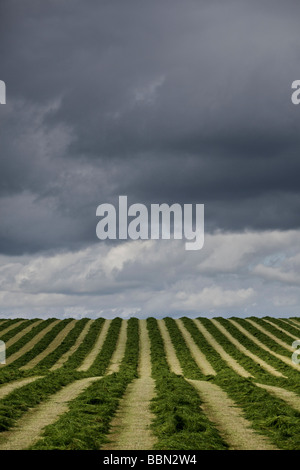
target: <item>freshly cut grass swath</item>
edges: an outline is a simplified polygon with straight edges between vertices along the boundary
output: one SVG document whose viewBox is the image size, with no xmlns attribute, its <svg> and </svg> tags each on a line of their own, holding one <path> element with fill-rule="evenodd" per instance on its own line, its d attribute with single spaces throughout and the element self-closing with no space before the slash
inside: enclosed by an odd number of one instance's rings
<svg viewBox="0 0 300 470">
<path fill-rule="evenodd" d="M 224 349 L 215 339 L 203 325 L 195 319 L 195 324 L 198 329 L 205 339 L 228 365 L 231 368 L 242 377 L 251 377 L 252 375 L 245 370 L 234 358 L 227 353 Z"/>
<path fill-rule="evenodd" d="M 104 375 L 111 360 L 113 354 L 115 350 L 119 335 L 121 327 L 122 320 L 120 318 L 116 318 L 109 322 L 109 327 L 105 336 L 105 338 L 101 347 L 94 359 L 91 365 L 87 370 L 90 375 Z"/>
<path fill-rule="evenodd" d="M 25 378 L 17 380 L 15 380 L 5 385 L 0 386 L 0 399 L 2 399 L 6 396 L 8 395 L 15 390 L 24 386 L 42 377 L 36 376 L 33 377 Z"/>
<path fill-rule="evenodd" d="M 176 352 L 171 340 L 169 333 L 163 320 L 158 320 L 157 323 L 164 345 L 164 349 L 166 357 L 167 362 L 171 372 L 173 372 L 178 375 L 183 375 L 183 372 L 179 361 L 177 357 Z"/>
<path fill-rule="evenodd" d="M 126 350 L 122 361 L 119 372 L 110 374 L 106 376 L 94 383 L 83 393 L 77 398 L 69 403 L 69 411 L 61 416 L 56 423 L 47 427 L 40 439 L 31 449 L 86 450 L 84 449 L 96 450 L 101 448 L 108 440 L 107 436 L 111 420 L 117 409 L 120 401 L 127 387 L 137 375 L 138 360 L 139 354 L 139 327 L 137 318 L 128 320 Z"/>
<path fill-rule="evenodd" d="M 72 331 L 68 337 L 61 346 L 60 351 L 55 351 L 48 357 L 48 361 L 53 364 L 50 370 L 54 370 L 58 369 L 63 366 L 74 353 L 80 346 L 84 339 L 87 335 L 93 321 L 93 320 L 83 319 L 78 321 L 76 327 Z"/>
<path fill-rule="evenodd" d="M 72 370 L 80 367 L 85 359 L 89 354 L 94 347 L 94 345 L 101 330 L 105 321 L 103 318 L 99 318 L 94 320 L 82 342 L 79 346 L 68 359 L 64 364 L 62 368 Z"/>
<path fill-rule="evenodd" d="M 74 327 L 76 322 L 77 321 L 73 320 L 66 323 L 66 324 L 63 329 L 59 331 L 59 332 L 49 344 L 48 347 L 44 348 L 41 352 L 23 366 L 24 370 L 33 368 L 37 366 L 50 354 L 58 348 L 69 333 Z"/>
<path fill-rule="evenodd" d="M 9 321 L 7 324 L 5 323 L 4 327 L 0 332 L 0 339 L 3 341 L 5 341 L 8 333 L 21 325 L 22 326 L 24 322 L 24 320 L 16 320 L 18 321 L 11 320 L 13 321 Z"/>
<path fill-rule="evenodd" d="M 22 366 L 34 356 L 35 354 L 34 348 L 59 322 L 59 320 L 50 319 L 49 321 L 46 321 L 36 327 L 11 347 L 7 351 L 7 365 L 12 365 L 17 368 Z M 44 342 L 37 348 L 44 347 Z M 24 343 L 23 347 L 19 346 Z"/>
<path fill-rule="evenodd" d="M 209 362 L 206 357 L 201 351 L 201 349 L 197 346 L 188 330 L 186 329 L 184 325 L 179 318 L 176 322 L 179 329 L 183 337 L 191 352 L 191 354 L 197 365 L 204 375 L 215 375 L 216 373 L 214 369 Z"/>
<path fill-rule="evenodd" d="M 206 414 L 216 425 L 232 450 L 275 450 L 277 448 L 269 442 L 267 438 L 261 435 L 257 435 L 251 427 L 249 422 L 244 417 L 241 409 L 237 407 L 234 401 L 230 399 L 226 393 L 221 388 L 214 384 L 207 381 L 195 381 L 191 380 L 190 383 L 195 387 L 203 401 L 202 408 Z"/>
<path fill-rule="evenodd" d="M 26 320 L 18 322 L 12 325 L 7 329 L 5 334 L 0 332 L 0 339 L 5 342 L 7 348 L 10 344 L 12 339 L 16 342 L 16 338 L 22 337 L 22 333 L 25 329 L 25 331 L 32 326 L 32 324 L 36 323 L 37 320 Z"/>
<path fill-rule="evenodd" d="M 255 353 L 250 350 L 248 345 L 248 343 L 246 347 L 247 337 L 246 339 L 232 330 L 229 325 L 224 326 L 220 320 L 212 319 L 214 324 L 227 339 L 241 352 L 245 355 L 251 358 L 254 362 L 260 366 L 265 369 L 265 371 L 277 377 L 283 377 L 283 374 Z M 257 350 L 257 348 L 253 348 L 251 349 Z"/>
<path fill-rule="evenodd" d="M 72 321 L 73 320 L 69 319 L 58 321 L 50 325 L 50 331 L 47 332 L 32 348 L 33 344 L 27 352 L 14 361 L 14 366 L 20 368 L 26 365 L 37 356 L 46 349 L 49 345 L 60 332 L 60 331 L 64 329 L 66 325 Z"/>
<path fill-rule="evenodd" d="M 268 317 L 193 319 L 183 317 L 177 320 L 171 318 L 139 320 L 105 319 L 66 319 L 0 320 L 0 339 L 5 339 L 7 363 L 0 367 L 0 448 L 5 449 L 111 450 L 126 449 L 182 450 L 273 449 L 300 450 L 300 404 L 299 369 L 292 360 L 293 341 L 300 338 L 300 318 L 283 319 Z"/>
<path fill-rule="evenodd" d="M 85 371 L 89 369 L 93 363 L 95 359 L 102 347 L 108 331 L 110 325 L 110 321 L 108 320 L 103 321 L 101 324 L 101 328 L 98 329 L 98 337 L 93 346 L 89 352 L 89 353 L 84 359 L 83 363 L 78 367 L 78 371 Z"/>
<path fill-rule="evenodd" d="M 119 336 L 117 342 L 116 347 L 111 358 L 111 360 L 108 368 L 106 372 L 107 373 L 119 372 L 118 371 L 125 352 L 126 347 L 127 333 L 127 322 L 123 321 L 120 329 Z"/>
<path fill-rule="evenodd" d="M 68 410 L 68 402 L 76 397 L 95 380 L 99 380 L 99 378 L 91 377 L 79 380 L 67 385 L 45 402 L 41 404 L 32 412 L 30 412 L 21 419 L 18 424 L 18 427 L 12 431 L 4 433 L 0 436 L 0 450 L 19 450 L 26 449 L 37 441 L 41 432 L 46 425 L 56 421 L 61 414 Z"/>
<path fill-rule="evenodd" d="M 43 320 L 33 320 L 31 321 L 27 321 L 25 326 L 25 324 L 24 324 L 20 326 L 20 330 L 17 334 L 14 330 L 14 332 L 8 340 L 6 339 L 4 340 L 6 345 L 7 350 L 9 348 L 16 343 L 23 337 L 32 330 L 35 326 L 39 325 L 42 321 Z"/>
<path fill-rule="evenodd" d="M 196 379 L 204 379 L 205 376 L 198 366 L 194 359 L 191 355 L 190 351 L 184 340 L 180 331 L 176 323 L 173 319 L 169 318 L 165 318 L 164 320 L 173 345 L 174 347 L 182 369 L 185 376 Z"/>
<path fill-rule="evenodd" d="M 156 382 L 156 396 L 152 402 L 152 410 L 156 417 L 155 418 L 152 425 L 153 431 L 157 438 L 157 442 L 154 447 L 155 449 L 172 450 L 183 450 L 192 449 L 196 450 L 207 449 L 216 449 L 220 450 L 229 448 L 227 444 L 222 438 L 213 424 L 201 410 L 202 402 L 194 388 L 182 377 L 170 372 L 165 353 L 164 344 L 158 327 L 157 322 L 154 318 L 147 319 L 149 335 L 151 342 L 152 374 Z"/>
<path fill-rule="evenodd" d="M 229 321 L 247 338 L 261 349 L 266 352 L 271 356 L 277 359 L 277 362 L 282 369 L 284 369 L 284 365 L 281 364 L 282 362 L 288 366 L 288 368 L 292 367 L 298 371 L 296 372 L 300 372 L 300 365 L 294 363 L 291 360 L 290 354 L 277 343 L 271 340 L 268 336 L 264 335 L 259 331 L 254 329 L 251 325 L 244 321 L 242 323 L 241 319 L 230 319 Z"/>
<path fill-rule="evenodd" d="M 265 389 L 276 396 L 277 397 L 285 401 L 287 404 L 300 413 L 300 396 L 295 393 L 290 391 L 283 388 L 273 386 L 269 385 L 256 383 L 257 386 Z"/>
<path fill-rule="evenodd" d="M 294 335 L 290 333 L 285 329 L 282 328 L 276 324 L 271 322 L 267 319 L 256 319 L 250 318 L 246 320 L 251 321 L 251 322 L 261 326 L 265 331 L 267 331 L 272 334 L 275 338 L 277 338 L 285 343 L 289 346 L 291 346 L 291 342 L 296 339 L 298 339 L 299 335 Z M 300 330 L 299 333 L 300 335 Z"/>
<path fill-rule="evenodd" d="M 155 438 L 150 429 L 150 425 L 153 417 L 150 411 L 150 402 L 155 393 L 154 388 L 154 381 L 151 377 L 151 369 L 150 344 L 145 320 L 139 320 L 140 327 L 139 350 L 138 377 L 133 380 L 129 385 L 121 401 L 116 414 L 111 424 L 111 429 L 108 437 L 110 442 L 101 448 L 104 450 L 151 450 L 155 443 Z"/>
</svg>

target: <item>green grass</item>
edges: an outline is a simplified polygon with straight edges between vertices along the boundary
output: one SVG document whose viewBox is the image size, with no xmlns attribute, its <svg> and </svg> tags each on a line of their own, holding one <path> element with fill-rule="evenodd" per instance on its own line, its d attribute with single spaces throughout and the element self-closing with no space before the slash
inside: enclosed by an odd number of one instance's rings
<svg viewBox="0 0 300 470">
<path fill-rule="evenodd" d="M 157 440 L 155 450 L 225 450 L 229 447 L 213 424 L 201 409 L 202 402 L 198 392 L 186 379 L 208 380 L 217 385 L 241 408 L 254 430 L 269 438 L 279 449 L 300 450 L 300 414 L 285 402 L 257 386 L 256 382 L 281 387 L 300 395 L 299 372 L 254 343 L 226 319 L 218 318 L 221 324 L 245 347 L 286 376 L 282 378 L 273 376 L 240 351 L 206 318 L 198 319 L 225 350 L 230 355 L 254 377 L 247 379 L 239 376 L 221 357 L 198 330 L 193 320 L 183 316 L 182 322 L 199 348 L 216 372 L 216 376 L 205 376 L 199 369 L 174 319 L 166 317 L 165 322 L 184 375 L 171 373 L 165 354 L 164 345 L 156 319 L 148 317 L 147 325 L 151 346 L 152 377 L 155 381 L 155 396 L 151 402 L 151 409 L 154 415 L 152 430 Z M 118 341 L 122 319 L 116 318 L 112 321 L 102 347 L 90 368 L 82 373 L 76 370 L 92 350 L 102 330 L 105 319 L 99 318 L 93 322 L 78 348 L 59 370 L 53 371 L 49 370 L 76 342 L 88 319 L 78 320 L 73 328 L 55 351 L 49 354 L 33 369 L 24 371 L 19 368 L 45 349 L 55 337 L 72 319 L 62 320 L 29 351 L 12 364 L 0 368 L 0 385 L 17 379 L 40 374 L 43 377 L 12 392 L 0 401 L 0 433 L 12 429 L 26 412 L 35 408 L 65 386 L 85 377 L 100 377 L 69 404 L 69 411 L 65 413 L 53 424 L 48 426 L 32 449 L 71 450 L 99 450 L 106 442 L 112 419 L 129 384 L 137 377 L 139 348 L 139 327 L 137 319 L 131 318 L 128 323 L 126 350 L 119 371 L 109 375 L 105 375 Z M 32 329 L 7 350 L 7 357 L 19 350 L 56 319 L 52 318 L 34 326 L 33 320 L 27 320 L 2 336 L 7 341 L 32 323 Z M 291 353 L 243 319 L 233 317 L 237 322 L 274 352 L 291 359 Z M 264 320 L 252 318 L 276 337 L 291 345 L 293 340 L 285 333 L 278 330 Z M 281 328 L 300 338 L 300 332 L 296 327 L 281 320 L 265 317 Z M 0 339 L 3 330 L 22 319 L 0 321 Z"/>
<path fill-rule="evenodd" d="M 213 425 L 202 411 L 200 407 L 202 403 L 198 394 L 192 386 L 182 377 L 170 372 L 166 359 L 163 342 L 155 319 L 150 317 L 147 321 L 148 330 L 151 343 L 152 374 L 155 379 L 156 385 L 156 397 L 152 400 L 152 404 L 151 408 L 155 416 L 152 426 L 153 431 L 158 440 L 155 449 L 166 450 L 201 450 L 205 449 L 210 450 L 222 450 L 227 449 L 227 445 Z M 185 351 L 181 356 L 185 361 L 187 355 Z"/>
<path fill-rule="evenodd" d="M 42 438 L 31 449 L 38 450 L 45 449 L 50 450 L 98 450 L 107 440 L 107 434 L 109 430 L 110 423 L 118 407 L 120 401 L 127 387 L 132 380 L 137 377 L 137 371 L 139 348 L 139 335 L 138 322 L 135 318 L 128 321 L 127 340 L 125 354 L 121 364 L 119 372 L 111 374 L 100 379 L 94 383 L 76 399 L 70 403 L 70 410 L 59 418 L 57 422 L 47 427 Z M 114 328 L 119 323 L 115 321 Z"/>
</svg>

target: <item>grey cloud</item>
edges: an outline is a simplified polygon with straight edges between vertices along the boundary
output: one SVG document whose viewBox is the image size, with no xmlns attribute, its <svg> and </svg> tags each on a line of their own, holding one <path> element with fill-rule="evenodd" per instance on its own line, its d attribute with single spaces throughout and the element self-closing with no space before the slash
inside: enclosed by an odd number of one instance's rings
<svg viewBox="0 0 300 470">
<path fill-rule="evenodd" d="M 48 2 L 3 0 L 0 5 L 0 32 L 1 78 L 7 85 L 7 104 L 0 107 L 0 254 L 0 275 L 2 313 L 22 311 L 26 316 L 44 309 L 49 314 L 125 315 L 173 311 L 175 316 L 182 311 L 195 315 L 197 302 L 208 315 L 216 311 L 226 315 L 226 309 L 243 314 L 259 311 L 292 312 L 299 299 L 297 282 L 299 269 L 297 259 L 300 204 L 299 183 L 299 108 L 291 104 L 291 82 L 299 78 L 299 3 L 294 1 L 211 1 L 177 0 L 137 1 L 75 0 L 71 3 L 54 0 Z M 131 243 L 100 245 L 96 237 L 96 207 L 103 202 L 116 203 L 120 194 L 128 195 L 129 203 L 205 203 L 205 248 L 192 256 L 171 243 L 162 249 L 131 249 Z M 275 256 L 286 260 L 272 265 Z"/>
</svg>

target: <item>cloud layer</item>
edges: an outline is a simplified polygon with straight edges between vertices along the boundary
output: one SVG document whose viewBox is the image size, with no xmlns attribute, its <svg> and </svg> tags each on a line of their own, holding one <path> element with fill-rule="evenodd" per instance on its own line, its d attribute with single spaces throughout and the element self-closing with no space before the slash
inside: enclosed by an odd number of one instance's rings
<svg viewBox="0 0 300 470">
<path fill-rule="evenodd" d="M 297 250 L 299 245 L 300 211 L 299 109 L 291 104 L 291 83 L 299 77 L 299 4 L 293 0 L 268 2 L 255 0 L 251 2 L 175 0 L 111 2 L 75 0 L 70 4 L 56 0 L 42 4 L 36 1 L 2 0 L 0 8 L 1 25 L 0 32 L 1 78 L 7 84 L 7 104 L 0 107 L 0 254 L 1 313 L 78 314 L 155 314 L 188 312 L 227 313 L 292 312 L 298 302 L 299 264 Z M 107 202 L 115 203 L 121 194 L 127 195 L 130 203 L 205 203 L 205 250 L 189 255 L 176 243 L 162 244 L 149 242 L 106 245 L 98 243 L 95 231 L 97 205 Z"/>
<path fill-rule="evenodd" d="M 291 246 L 300 246 L 300 231 L 268 231 L 259 233 L 251 232 L 242 234 L 222 233 L 207 236 L 203 250 L 196 252 L 186 252 L 182 241 L 168 240 L 130 241 L 112 246 L 103 242 L 75 252 L 56 252 L 50 255 L 10 257 L 5 255 L 1 259 L 1 310 L 3 314 L 16 316 L 20 311 L 25 315 L 31 316 L 44 310 L 46 316 L 53 312 L 63 318 L 70 315 L 77 317 L 101 315 L 107 317 L 118 315 L 126 317 L 133 315 L 143 318 L 152 315 L 160 317 L 165 315 L 178 316 L 182 315 L 199 316 L 233 315 L 270 314 L 281 316 L 294 315 L 300 300 L 299 290 L 300 280 L 300 256 Z"/>
</svg>

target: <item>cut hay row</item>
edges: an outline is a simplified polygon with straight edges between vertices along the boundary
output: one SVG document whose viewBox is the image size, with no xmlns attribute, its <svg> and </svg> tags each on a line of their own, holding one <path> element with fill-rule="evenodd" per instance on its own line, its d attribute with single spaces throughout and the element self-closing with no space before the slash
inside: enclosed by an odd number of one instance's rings
<svg viewBox="0 0 300 470">
<path fill-rule="evenodd" d="M 76 322 L 76 320 L 72 320 L 64 327 L 62 331 L 59 332 L 48 346 L 48 347 L 44 349 L 41 353 L 36 356 L 25 365 L 20 368 L 22 370 L 26 370 L 31 369 L 38 365 L 41 361 L 58 347 L 66 337 L 69 333 L 75 326 Z"/>
<path fill-rule="evenodd" d="M 232 319 L 229 319 L 229 323 L 230 322 L 245 336 L 262 349 L 264 350 L 289 366 L 292 367 L 298 371 L 300 371 L 300 366 L 292 362 L 290 357 L 284 356 L 273 351 L 267 346 L 250 333 L 249 331 L 244 328 L 236 321 Z"/>
<path fill-rule="evenodd" d="M 256 383 L 257 386 L 263 388 L 273 394 L 277 397 L 283 400 L 290 406 L 299 412 L 300 412 L 300 396 L 295 393 L 280 387 L 273 386 L 264 384 Z"/>
<path fill-rule="evenodd" d="M 38 439 L 44 427 L 56 421 L 60 415 L 67 411 L 68 407 L 68 402 L 75 399 L 79 395 L 94 381 L 99 380 L 99 377 L 90 377 L 84 379 L 78 380 L 71 384 L 67 385 L 61 390 L 55 394 L 48 400 L 42 403 L 33 410 L 26 413 L 18 422 L 16 427 L 9 431 L 3 432 L 0 436 L 0 450 L 19 450 L 26 449 L 33 445 Z"/>
<path fill-rule="evenodd" d="M 277 377 L 283 377 L 282 373 L 278 371 L 259 357 L 251 352 L 238 341 L 228 332 L 224 326 L 220 324 L 218 320 L 214 319 L 211 319 L 211 321 L 228 340 L 241 352 L 252 359 L 254 362 L 258 364 L 263 368 L 269 373 Z"/>
<path fill-rule="evenodd" d="M 124 320 L 123 319 L 116 347 L 112 357 L 109 365 L 107 369 L 106 374 L 110 374 L 113 373 L 118 372 L 119 369 L 125 353 L 127 337 L 127 326 L 128 322 Z"/>
<path fill-rule="evenodd" d="M 25 346 L 11 355 L 7 358 L 6 364 L 9 365 L 13 363 L 30 351 L 32 350 L 34 346 L 40 342 L 45 336 L 45 335 L 53 329 L 60 321 L 61 320 L 55 320 L 52 322 L 45 328 L 36 335 L 34 336 L 32 340 L 28 342 Z"/>
<path fill-rule="evenodd" d="M 294 443 L 286 444 L 286 434 L 291 415 L 294 425 L 298 422 L 295 413 L 297 411 L 296 400 L 297 394 L 281 388 L 282 395 L 271 393 L 273 395 L 286 403 L 289 407 L 284 407 L 279 404 L 278 400 L 273 402 L 270 396 L 262 398 L 256 391 L 255 386 L 250 383 L 240 382 L 232 375 L 232 379 L 227 381 L 224 377 L 216 377 L 217 383 L 212 385 L 218 386 L 215 390 L 219 392 L 214 395 L 212 389 L 207 391 L 206 404 L 209 404 L 213 411 L 213 414 L 207 414 L 210 420 L 214 422 L 231 448 L 250 449 L 272 449 L 276 448 L 276 440 L 278 440 L 279 446 L 294 446 Z M 266 426 L 266 430 L 270 436 L 275 442 L 271 442 L 268 436 L 262 437 L 258 437 L 252 426 L 253 407 L 260 407 L 262 416 L 265 414 L 266 422 L 271 423 Z M 282 428 L 279 439 L 273 429 L 272 422 L 278 416 L 274 412 L 278 406 L 280 406 L 282 417 Z M 259 420 L 254 418 L 255 428 L 261 434 L 265 434 L 265 424 Z M 227 416 L 231 416 L 231 407 L 238 411 L 240 418 L 231 422 L 227 420 Z M 211 385 L 211 382 L 187 379 L 192 383 L 198 383 L 198 391 L 200 386 L 206 387 L 207 384 Z M 226 413 L 223 418 L 220 409 L 222 409 L 222 403 L 224 403 Z M 232 429 L 240 430 L 237 436 L 232 435 Z M 253 396 L 248 403 L 248 388 Z M 247 432 L 245 432 L 245 426 L 250 432 L 252 437 L 247 437 Z M 244 425 L 240 427 L 239 420 L 243 421 Z M 226 437 L 229 433 L 231 436 L 231 441 Z M 246 418 L 244 415 L 245 411 L 249 414 Z M 294 436 L 292 441 L 296 442 L 296 437 Z M 202 408 L 207 412 L 208 408 Z M 219 403 L 216 397 L 219 396 Z M 226 406 L 225 396 L 227 400 Z M 264 407 L 264 399 L 266 404 Z M 268 408 L 270 403 L 270 411 Z"/>
<path fill-rule="evenodd" d="M 169 333 L 163 320 L 158 320 L 157 322 L 161 336 L 163 340 L 166 357 L 170 370 L 176 374 L 180 375 L 184 375 L 179 361 L 177 357 L 176 352 L 172 343 Z"/>
<path fill-rule="evenodd" d="M 251 325 L 262 333 L 266 335 L 275 342 L 281 346 L 285 349 L 291 352 L 293 351 L 293 349 L 290 343 L 287 343 L 271 333 L 256 322 L 251 319 L 244 319 Z"/>
<path fill-rule="evenodd" d="M 130 322 L 134 320 L 102 320 L 94 331 L 92 341 L 92 328 L 99 320 L 91 320 L 78 324 L 78 320 L 54 320 L 7 359 L 19 353 L 18 368 L 13 369 L 15 360 L 6 367 L 1 368 L 0 407 L 0 449 L 57 448 L 90 448 L 108 450 L 118 450 L 203 448 L 256 449 L 297 448 L 297 435 L 300 431 L 297 415 L 300 411 L 300 397 L 297 390 L 297 372 L 293 368 L 290 354 L 293 350 L 286 341 L 293 336 L 290 330 L 282 331 L 281 324 L 263 319 L 194 319 L 136 320 L 138 328 L 135 333 L 139 351 L 138 362 L 135 367 L 128 358 L 129 349 Z M 9 339 L 9 347 L 14 347 L 44 321 L 36 320 L 30 324 L 17 322 L 10 324 L 8 333 L 16 330 L 16 334 Z M 17 413 L 16 426 L 5 429 L 7 417 L 14 416 L 14 409 Z M 80 425 L 79 415 L 87 425 L 86 431 Z M 9 383 L 3 374 L 9 375 L 11 370 L 12 375 Z M 286 348 L 287 355 L 279 354 L 281 348 Z M 194 433 L 192 421 L 199 426 Z M 25 376 L 34 373 L 39 374 L 30 378 Z M 195 393 L 200 404 L 196 407 Z M 103 429 L 97 421 L 105 423 Z M 63 438 L 65 428 L 68 436 Z M 102 402 L 108 405 L 107 411 Z"/>
<path fill-rule="evenodd" d="M 204 411 L 210 420 L 215 423 L 221 434 L 227 442 L 231 450 L 275 450 L 276 448 L 265 436 L 259 435 L 253 431 L 249 422 L 244 417 L 242 411 L 228 396 L 221 388 L 214 384 L 206 381 L 188 380 L 197 390 L 203 402 L 202 407 Z"/>
<path fill-rule="evenodd" d="M 13 323 L 6 327 L 1 331 L 0 332 L 0 340 L 1 338 L 1 341 L 4 336 L 5 335 L 13 329 L 24 323 L 27 320 L 20 320 L 18 321 Z"/>
<path fill-rule="evenodd" d="M 119 403 L 128 385 L 136 376 L 137 372 L 139 336 L 139 325 L 137 319 L 133 318 L 127 321 L 127 338 L 125 354 L 122 361 L 118 373 L 104 375 L 101 380 L 97 381 L 89 386 L 82 394 L 70 402 L 68 411 L 62 414 L 56 422 L 47 427 L 37 443 L 30 447 L 35 450 L 48 449 L 59 449 L 98 450 L 107 440 L 107 435 L 112 417 L 116 411 Z M 107 353 L 110 351 L 111 339 L 114 347 L 118 344 L 116 340 L 120 330 L 120 319 L 114 319 L 109 329 L 107 338 L 99 355 L 108 358 Z M 99 357 L 95 360 L 99 363 Z"/>
<path fill-rule="evenodd" d="M 298 330 L 300 330 L 300 323 L 296 320 L 290 319 L 290 322 L 286 322 L 291 325 L 292 322 L 292 326 Z"/>
<path fill-rule="evenodd" d="M 38 376 L 35 376 L 33 377 L 24 378 L 17 380 L 16 380 L 0 386 L 0 399 L 2 399 L 8 395 L 15 390 L 35 381 L 40 378 L 42 377 Z"/>
<path fill-rule="evenodd" d="M 150 425 L 153 417 L 150 411 L 150 403 L 155 393 L 154 381 L 151 377 L 151 372 L 150 345 L 145 320 L 139 320 L 140 332 L 140 348 L 138 369 L 139 377 L 132 382 L 128 387 L 115 416 L 111 424 L 111 430 L 108 436 L 109 442 L 101 448 L 104 450 L 147 450 L 152 449 L 155 443 L 155 439 L 150 429 Z"/>
<path fill-rule="evenodd" d="M 200 351 L 198 347 L 195 343 L 190 333 L 186 329 L 183 324 L 181 319 L 177 319 L 176 322 L 179 329 L 183 337 L 183 338 L 191 352 L 193 358 L 204 375 L 216 375 L 216 372 L 207 359 L 204 354 Z"/>
<path fill-rule="evenodd" d="M 50 369 L 52 371 L 56 370 L 63 366 L 68 360 L 78 349 L 84 340 L 90 329 L 93 322 L 93 320 L 89 320 L 85 325 L 75 343 L 69 350 L 62 355 L 59 359 Z"/>
<path fill-rule="evenodd" d="M 35 327 L 40 324 L 43 320 L 35 320 L 34 322 L 22 329 L 19 333 L 15 334 L 12 338 L 5 342 L 6 346 L 7 349 L 13 345 L 23 337 Z"/>
<path fill-rule="evenodd" d="M 207 341 L 218 353 L 221 357 L 228 365 L 231 368 L 239 375 L 246 378 L 253 377 L 250 373 L 243 368 L 234 358 L 227 353 L 224 349 L 201 323 L 196 319 L 194 322 L 197 328 L 202 334 Z"/>
<path fill-rule="evenodd" d="M 280 326 L 273 322 L 268 319 L 263 319 L 263 321 L 279 331 L 289 337 L 293 340 L 297 340 L 299 338 L 300 334 L 300 332 L 298 336 L 292 334 L 288 331 Z M 299 329 L 300 331 L 300 328 Z"/>
<path fill-rule="evenodd" d="M 105 320 L 104 324 L 101 329 L 99 335 L 95 344 L 90 352 L 79 367 L 76 369 L 79 371 L 86 371 L 91 367 L 94 362 L 96 357 L 101 349 L 103 345 L 109 328 L 111 323 L 111 320 Z"/>
</svg>

